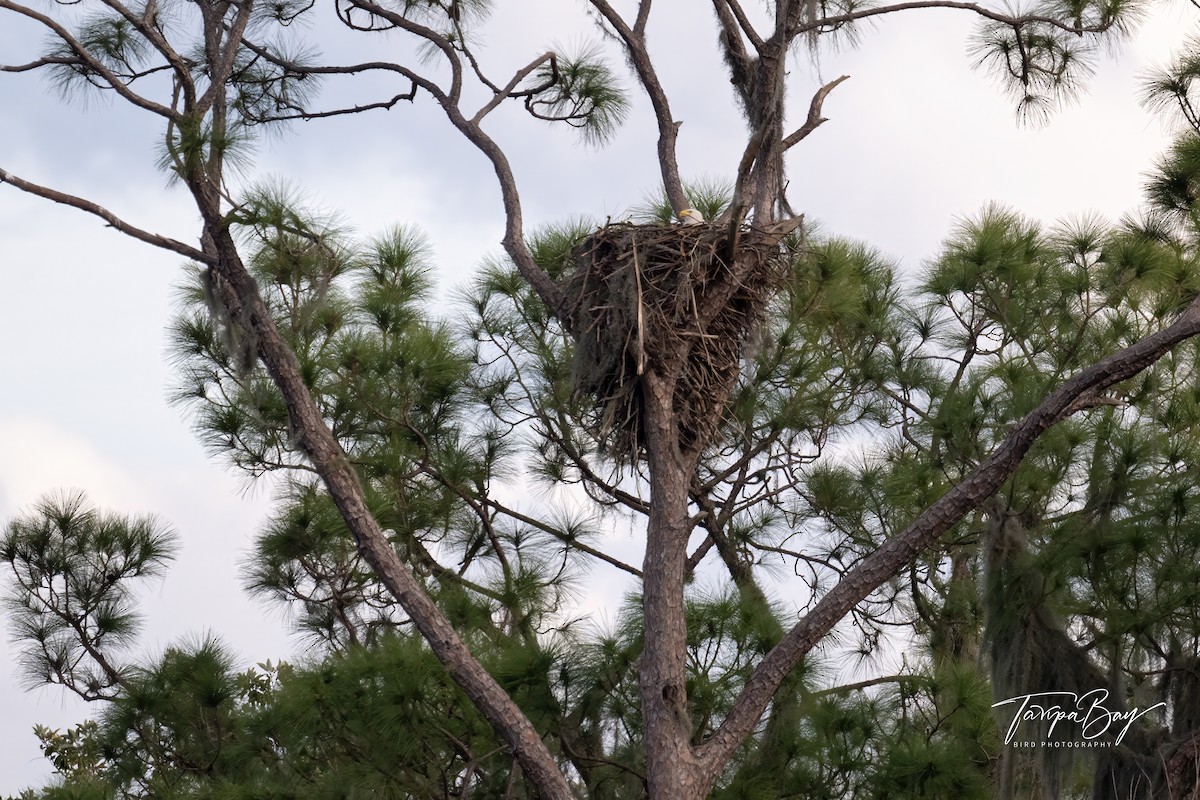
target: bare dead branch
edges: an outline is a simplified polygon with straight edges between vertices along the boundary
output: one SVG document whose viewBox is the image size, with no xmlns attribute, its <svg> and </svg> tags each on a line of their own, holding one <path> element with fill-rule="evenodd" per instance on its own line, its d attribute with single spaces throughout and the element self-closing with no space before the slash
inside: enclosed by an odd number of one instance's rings
<svg viewBox="0 0 1200 800">
<path fill-rule="evenodd" d="M 25 64 L 17 65 L 0 65 L 0 72 L 17 73 L 33 71 L 46 66 L 82 65 L 84 63 L 80 59 L 73 57 L 45 57 Z"/>
<path fill-rule="evenodd" d="M 633 30 L 636 35 L 644 38 L 646 27 L 647 26 L 651 10 L 652 0 L 642 0 L 639 4 L 638 11 Z"/>
<path fill-rule="evenodd" d="M 374 110 L 389 110 L 399 103 L 413 100 L 417 89 L 415 85 L 409 92 L 398 94 L 387 100 L 344 108 L 319 111 L 308 111 L 294 105 L 287 106 L 293 109 L 292 113 L 261 115 L 254 114 L 247 110 L 243 111 L 243 115 L 249 120 L 256 123 L 262 123 L 301 120 L 311 120 L 359 113 Z"/>
<path fill-rule="evenodd" d="M 547 62 L 551 63 L 552 77 L 538 86 L 520 93 L 522 95 L 534 95 L 554 85 L 558 79 L 556 54 L 548 52 L 540 56 L 516 72 L 507 84 L 496 92 L 493 97 L 468 121 L 473 125 L 478 125 L 484 117 L 505 100 L 513 96 L 517 86 L 535 70 Z"/>
<path fill-rule="evenodd" d="M 211 256 L 196 248 L 173 239 L 146 231 L 131 224 L 118 217 L 107 209 L 93 202 L 48 188 L 25 180 L 0 168 L 0 183 L 7 183 L 23 191 L 49 200 L 58 204 L 74 207 L 99 217 L 107 222 L 109 226 L 131 237 L 163 249 L 177 253 L 203 264 L 210 264 L 214 261 Z"/>
<path fill-rule="evenodd" d="M 802 126 L 791 134 L 784 138 L 783 145 L 785 150 L 790 148 L 805 138 L 828 119 L 821 116 L 823 103 L 831 91 L 851 76 L 843 75 L 821 87 L 813 96 L 806 121 Z"/>
<path fill-rule="evenodd" d="M 285 71 L 298 76 L 307 74 L 318 75 L 353 75 L 374 71 L 395 73 L 405 78 L 413 85 L 428 92 L 440 104 L 448 101 L 449 97 L 443 89 L 431 80 L 402 65 L 391 62 L 376 61 L 345 65 L 303 65 L 289 60 L 250 40 L 242 38 L 242 44 L 263 59 Z M 415 95 L 415 91 L 408 94 Z"/>
</svg>

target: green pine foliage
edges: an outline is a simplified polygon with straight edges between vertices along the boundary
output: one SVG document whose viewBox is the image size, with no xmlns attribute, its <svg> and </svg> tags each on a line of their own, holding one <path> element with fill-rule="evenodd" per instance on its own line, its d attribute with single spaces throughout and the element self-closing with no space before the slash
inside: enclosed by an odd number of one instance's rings
<svg viewBox="0 0 1200 800">
<path fill-rule="evenodd" d="M 1041 794 L 1123 799 L 1161 796 L 1170 759 L 1200 727 L 1200 495 L 1191 477 L 1200 458 L 1200 346 L 1188 343 L 1107 395 L 1090 397 L 1039 441 L 1004 488 L 852 612 L 839 631 L 840 648 L 810 658 L 783 684 L 759 727 L 719 780 L 714 798 L 976 798 Z M 1182 106 L 1187 127 L 1149 181 L 1146 212 L 1114 224 L 1086 216 L 1049 227 L 996 205 L 960 222 L 914 284 L 901 283 L 896 266 L 868 246 L 807 230 L 784 286 L 745 350 L 738 384 L 690 490 L 697 523 L 687 607 L 688 707 L 694 744 L 716 731 L 759 659 L 781 639 L 793 615 L 975 467 L 1047 392 L 1079 369 L 1157 329 L 1200 291 L 1192 142 L 1200 130 L 1187 112 L 1196 65 L 1186 58 L 1148 82 L 1150 98 Z M 507 261 L 490 262 L 460 295 L 453 319 L 432 315 L 431 255 L 420 234 L 400 227 L 365 240 L 279 186 L 262 186 L 245 197 L 234 217 L 256 280 L 325 417 L 362 477 L 371 509 L 397 549 L 485 664 L 533 722 L 581 794 L 598 799 L 644 794 L 637 664 L 643 633 L 636 596 L 604 627 L 570 615 L 583 575 L 638 572 L 602 547 L 614 526 L 637 527 L 646 514 L 647 477 L 637 464 L 615 460 L 589 430 L 590 402 L 576 395 L 570 339 Z M 215 638 L 186 642 L 141 665 L 122 658 L 137 635 L 134 587 L 169 564 L 174 539 L 163 523 L 99 512 L 78 495 L 50 498 L 7 525 L 0 549 L 14 576 L 9 598 L 31 681 L 62 684 L 101 704 L 97 719 L 68 730 L 36 732 L 61 782 L 26 797 L 533 797 L 514 760 L 361 561 L 344 522 L 296 448 L 281 399 L 265 375 L 245 370 L 206 308 L 198 270 L 182 290 L 171 345 L 181 380 L 176 400 L 192 413 L 200 440 L 250 481 L 272 476 L 280 500 L 244 567 L 247 589 L 283 608 L 312 647 L 306 660 L 243 670 Z M 1166 706 L 1132 725 L 1120 751 L 1096 754 L 1008 749 L 994 702 L 1017 694 L 1108 689 L 1114 708 Z M 574 268 L 573 249 L 595 226 L 575 220 L 536 233 L 529 243 L 536 262 L 557 280 Z M 692 186 L 691 200 L 711 219 L 725 208 L 720 185 Z M 896 669 L 855 683 L 844 666 L 877 669 L 896 648 L 904 653 Z M 1041 42 L 1046 59 L 1069 59 L 1058 40 Z M 434 4 L 412 4 L 412 14 L 441 12 Z M 800 591 L 783 604 L 778 581 Z M 653 204 L 637 213 L 666 222 Z"/>
<path fill-rule="evenodd" d="M 788 611 L 772 598 L 774 575 L 799 575 L 813 597 L 976 464 L 1051 385 L 1092 359 L 1142 335 L 1185 299 L 1196 274 L 1189 247 L 1153 240 L 1141 230 L 1081 220 L 1048 230 L 1002 208 L 962 222 L 916 288 L 903 289 L 886 259 L 863 245 L 809 233 L 806 247 L 745 358 L 740 382 L 692 493 L 706 540 L 705 562 L 733 577 L 722 589 L 692 588 L 688 605 L 689 709 L 696 743 L 715 731 L 757 661 L 783 636 Z M 267 187 L 248 198 L 239 221 L 259 286 L 297 355 L 320 407 L 365 480 L 373 513 L 487 666 L 548 739 L 568 774 L 593 797 L 637 797 L 643 790 L 636 660 L 642 643 L 638 604 L 632 601 L 606 631 L 562 613 L 583 571 L 598 568 L 596 542 L 610 523 L 642 516 L 645 477 L 612 461 L 586 430 L 587 405 L 572 393 L 570 341 L 506 263 L 489 265 L 461 300 L 469 313 L 453 324 L 431 317 L 428 248 L 411 230 L 358 241 L 333 219 L 305 212 L 284 189 Z M 731 764 L 714 797 L 981 798 L 1050 781 L 1086 782 L 1089 760 L 1020 760 L 1005 753 L 990 704 L 996 698 L 1052 686 L 1122 685 L 1131 702 L 1170 696 L 1174 719 L 1147 718 L 1133 746 L 1191 730 L 1195 650 L 1194 489 L 1183 480 L 1196 449 L 1195 349 L 1184 348 L 1045 436 L 1005 490 L 937 549 L 857 608 L 844 629 L 848 650 L 872 660 L 897 629 L 918 646 L 894 676 L 839 687 L 834 664 L 812 658 L 782 687 L 758 733 Z M 183 384 L 176 399 L 192 410 L 200 439 L 250 479 L 277 474 L 280 501 L 245 566 L 246 588 L 289 609 L 297 630 L 316 646 L 310 661 L 241 672 L 216 640 L 179 645 L 145 666 L 120 664 L 97 722 L 38 735 L 65 783 L 48 792 L 145 797 L 449 797 L 469 786 L 476 797 L 532 796 L 504 746 L 458 690 L 359 558 L 344 523 L 294 448 L 282 403 L 263 375 L 239 371 L 195 284 L 184 289 L 172 341 Z M 103 547 L 46 505 L 42 520 L 10 524 L 5 552 L 11 563 L 35 530 L 58 531 L 65 547 Z M 590 228 L 583 222 L 545 230 L 530 243 L 539 262 L 556 276 L 570 269 L 572 248 Z M 155 540 L 142 568 L 121 573 L 111 593 L 170 558 L 169 542 Z M 547 489 L 541 500 L 517 506 L 504 498 L 529 475 Z M 1176 665 L 1168 682 L 1151 677 L 1164 662 Z M 866 440 L 887 445 L 863 457 Z"/>
<path fill-rule="evenodd" d="M 1147 209 L 1116 224 L 1084 217 L 1050 227 L 996 205 L 960 222 L 914 285 L 871 246 L 804 229 L 792 235 L 787 278 L 742 352 L 737 384 L 689 489 L 694 525 L 687 606 L 687 714 L 696 746 L 716 732 L 757 665 L 801 611 L 982 461 L 1044 396 L 1074 372 L 1160 328 L 1199 294 L 1200 43 L 1145 80 L 1146 105 L 1180 115 L 1180 135 L 1147 180 Z M 1009 482 L 946 537 L 851 611 L 828 652 L 811 656 L 784 681 L 757 729 L 718 780 L 715 798 L 1155 797 L 1200 786 L 1176 767 L 1200 729 L 1200 495 L 1193 477 L 1200 458 L 1200 345 L 1188 343 L 1105 396 L 1088 396 L 1035 445 Z M 584 575 L 640 574 L 603 545 L 615 528 L 639 529 L 648 513 L 649 477 L 637 459 L 616 459 L 593 432 L 594 399 L 578 396 L 571 339 L 509 261 L 488 262 L 448 316 L 432 314 L 434 261 L 421 234 L 403 225 L 366 239 L 281 185 L 262 185 L 229 202 L 228 224 L 325 420 L 361 477 L 370 510 L 403 560 L 539 732 L 581 796 L 625 799 L 646 793 L 637 667 L 645 629 L 635 595 L 606 627 L 571 616 Z M 191 269 L 170 334 L 180 381 L 174 400 L 192 415 L 200 441 L 248 481 L 268 479 L 279 499 L 243 568 L 247 590 L 283 608 L 310 648 L 305 659 L 244 670 L 215 636 L 185 641 L 139 663 L 128 656 L 138 636 L 137 588 L 171 563 L 176 537 L 161 521 L 95 510 L 81 493 L 49 496 L 5 526 L 0 551 L 11 575 L 6 601 L 30 683 L 60 685 L 99 705 L 95 718 L 63 731 L 35 729 L 58 778 L 33 798 L 533 798 L 515 760 L 360 558 L 347 526 L 297 446 L 280 393 L 206 304 L 206 271 Z M 175 42 L 209 6 L 163 0 L 116 14 L 72 16 L 64 45 L 41 61 L 63 93 L 144 86 L 169 66 L 153 61 L 155 36 L 171 43 L 196 85 L 177 80 L 168 118 L 159 163 L 174 178 L 221 188 L 264 124 L 392 106 L 419 91 L 367 106 L 314 112 L 316 55 L 284 35 L 314 4 L 288 0 L 261 5 L 247 28 L 261 44 L 233 54 L 230 78 L 214 87 L 212 50 Z M 491 12 L 488 0 L 399 0 L 386 11 L 440 36 L 492 93 L 471 124 L 512 98 L 536 118 L 575 127 L 587 144 L 608 142 L 629 112 L 625 92 L 597 49 L 539 57 L 504 88 L 482 76 L 476 27 Z M 972 53 L 1012 91 L 1020 113 L 1037 117 L 1074 95 L 1100 49 L 1140 15 L 1142 0 L 1051 0 L 980 26 Z M 1095 755 L 1006 749 L 992 703 L 1017 694 L 1108 689 L 1115 708 L 1164 706 L 1131 726 L 1121 748 Z M 535 263 L 557 282 L 570 274 L 593 221 L 577 219 L 538 231 L 527 242 Z M 859 0 L 837 0 L 790 11 L 814 54 L 819 35 L 855 36 L 853 20 L 818 23 L 864 9 Z M 730 184 L 711 178 L 686 187 L 686 201 L 711 223 L 729 210 Z M 734 86 L 756 128 L 762 89 L 725 38 Z M 341 22 L 364 32 L 404 27 L 378 10 L 336 5 Z M 672 204 L 654 197 L 629 214 L 636 223 L 674 223 Z M 854 683 L 849 667 L 876 672 L 900 650 L 899 666 Z"/>
<path fill-rule="evenodd" d="M 0 557 L 10 570 L 4 604 L 15 639 L 22 644 L 21 664 L 31 685 L 58 684 L 88 700 L 112 699 L 122 690 L 126 666 L 123 656 L 138 635 L 139 621 L 136 605 L 136 587 L 140 582 L 162 574 L 173 557 L 175 533 L 161 521 L 151 516 L 136 518 L 96 510 L 82 493 L 65 493 L 43 497 L 32 511 L 8 522 L 0 544 Z"/>
</svg>

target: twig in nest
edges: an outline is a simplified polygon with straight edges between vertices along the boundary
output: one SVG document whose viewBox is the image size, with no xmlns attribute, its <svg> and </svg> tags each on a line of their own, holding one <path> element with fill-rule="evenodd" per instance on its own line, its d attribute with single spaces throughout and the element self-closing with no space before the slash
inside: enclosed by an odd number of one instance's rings
<svg viewBox="0 0 1200 800">
<path fill-rule="evenodd" d="M 636 240 L 634 241 L 632 250 L 633 256 L 633 268 L 636 280 L 637 298 L 637 329 L 636 374 L 641 377 L 644 373 L 645 361 L 644 332 L 644 301 L 641 283 L 641 268 L 638 261 Z"/>
</svg>

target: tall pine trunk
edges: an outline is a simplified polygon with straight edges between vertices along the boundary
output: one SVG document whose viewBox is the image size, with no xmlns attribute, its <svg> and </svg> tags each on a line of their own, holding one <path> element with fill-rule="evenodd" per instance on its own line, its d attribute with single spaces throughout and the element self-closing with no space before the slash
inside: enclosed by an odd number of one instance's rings
<svg viewBox="0 0 1200 800">
<path fill-rule="evenodd" d="M 691 745 L 691 729 L 686 690 L 686 650 L 687 634 L 684 594 L 688 538 L 692 529 L 687 498 L 696 459 L 682 456 L 673 407 L 673 395 L 678 376 L 650 370 L 643 381 L 644 422 L 651 487 L 651 500 L 643 574 L 644 646 L 638 665 L 639 687 L 643 705 L 644 739 L 649 797 L 653 800 L 699 800 L 707 795 Z"/>
</svg>

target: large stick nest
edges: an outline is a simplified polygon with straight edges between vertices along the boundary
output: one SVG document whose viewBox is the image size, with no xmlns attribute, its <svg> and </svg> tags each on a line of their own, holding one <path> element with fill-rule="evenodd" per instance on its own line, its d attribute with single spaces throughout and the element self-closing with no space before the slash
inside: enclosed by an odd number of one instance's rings
<svg viewBox="0 0 1200 800">
<path fill-rule="evenodd" d="M 705 224 L 683 226 L 611 224 L 590 235 L 573 250 L 574 267 L 563 283 L 570 311 L 569 326 L 575 340 L 574 371 L 576 393 L 595 402 L 589 428 L 613 456 L 637 460 L 645 445 L 643 382 L 648 371 L 664 377 L 679 375 L 673 391 L 673 414 L 681 449 L 706 444 L 717 433 L 728 397 L 737 379 L 748 336 L 762 324 L 768 302 L 788 275 L 795 252 L 781 242 L 800 220 L 766 231 L 742 228 L 731 258 L 727 225 Z"/>
</svg>

